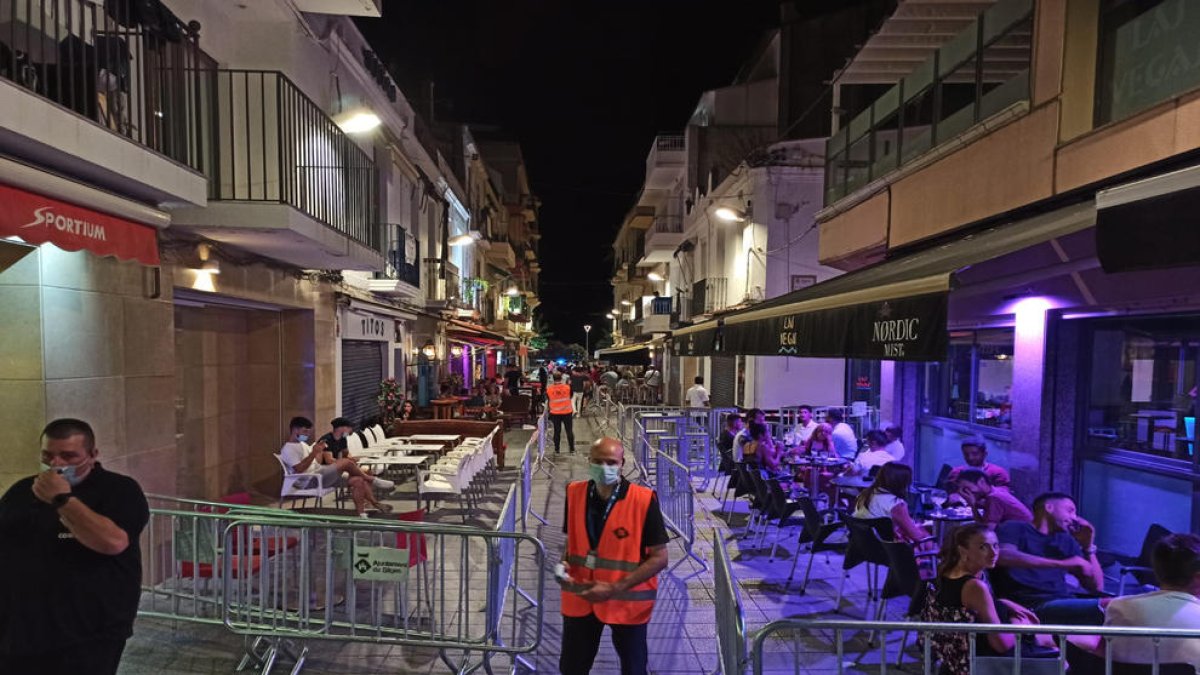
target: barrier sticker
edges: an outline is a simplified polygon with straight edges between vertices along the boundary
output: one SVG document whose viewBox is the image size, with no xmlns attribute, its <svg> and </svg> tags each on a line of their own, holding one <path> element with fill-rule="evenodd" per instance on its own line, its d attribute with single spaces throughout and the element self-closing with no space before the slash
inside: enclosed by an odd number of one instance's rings
<svg viewBox="0 0 1200 675">
<path fill-rule="evenodd" d="M 409 550 L 389 547 L 363 546 L 358 545 L 354 547 L 353 575 L 355 580 L 378 581 L 401 583 L 407 580 L 408 572 Z"/>
</svg>

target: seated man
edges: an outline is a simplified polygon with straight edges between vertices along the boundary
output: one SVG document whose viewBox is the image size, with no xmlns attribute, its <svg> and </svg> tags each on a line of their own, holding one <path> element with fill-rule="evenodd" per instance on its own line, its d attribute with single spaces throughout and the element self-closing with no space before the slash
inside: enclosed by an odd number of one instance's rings
<svg viewBox="0 0 1200 675">
<path fill-rule="evenodd" d="M 1033 522 L 1011 521 L 1001 523 L 996 529 L 1001 548 L 996 573 L 993 580 L 998 596 L 1015 601 L 1033 610 L 1044 624 L 1099 625 L 1104 621 L 1104 600 L 1094 597 L 1078 597 L 1068 585 L 1066 575 L 1071 574 L 1086 591 L 1097 592 L 1104 584 L 1103 570 L 1096 556 L 1095 529 L 1088 521 L 1078 517 L 1072 496 L 1061 493 L 1046 493 L 1033 500 Z"/>
<path fill-rule="evenodd" d="M 312 434 L 312 421 L 304 417 L 296 417 L 291 420 L 289 440 L 280 449 L 280 458 L 293 474 L 320 474 L 322 487 L 339 487 L 343 485 L 348 486 L 358 514 L 365 518 L 367 504 L 385 513 L 392 511 L 391 506 L 378 501 L 372 488 L 383 490 L 394 489 L 394 483 L 371 475 L 361 469 L 352 459 L 345 457 L 336 460 L 328 450 L 324 438 L 312 446 L 306 445 Z"/>
<path fill-rule="evenodd" d="M 852 427 L 845 422 L 843 412 L 837 409 L 831 409 L 826 414 L 826 420 L 832 427 L 831 436 L 835 453 L 846 460 L 854 460 L 859 450 L 857 438 Z"/>
<path fill-rule="evenodd" d="M 902 430 L 900 426 L 893 424 L 889 424 L 885 426 L 884 431 L 888 442 L 884 448 L 896 461 L 902 460 L 907 452 L 901 440 Z"/>
<path fill-rule="evenodd" d="M 729 414 L 725 420 L 725 428 L 718 440 L 717 447 L 721 460 L 722 471 L 728 472 L 732 470 L 733 456 L 733 444 L 735 439 L 744 427 L 743 421 L 741 416 L 737 414 Z"/>
<path fill-rule="evenodd" d="M 325 443 L 326 451 L 335 459 L 347 458 L 353 460 L 348 451 L 347 438 L 353 431 L 353 425 L 347 418 L 337 417 L 331 421 L 332 430 L 321 437 L 319 441 Z"/>
<path fill-rule="evenodd" d="M 1107 609 L 1105 626 L 1155 628 L 1200 629 L 1200 537 L 1190 533 L 1171 534 L 1157 542 L 1152 553 L 1152 565 L 1161 587 L 1159 591 L 1113 599 Z M 1114 660 L 1120 662 L 1150 664 L 1156 647 L 1152 638 L 1114 637 L 1109 644 Z M 1163 639 L 1157 648 L 1159 663 L 1188 663 L 1200 669 L 1200 639 Z"/>
<path fill-rule="evenodd" d="M 987 449 L 986 442 L 981 438 L 970 438 L 962 440 L 961 449 L 965 464 L 954 468 L 947 477 L 947 482 L 953 485 L 961 472 L 968 469 L 975 469 L 985 472 L 992 486 L 1007 486 L 1011 483 L 1009 474 L 1004 468 L 987 462 Z"/>
<path fill-rule="evenodd" d="M 846 473 L 850 475 L 856 475 L 869 474 L 872 469 L 883 465 L 889 462 L 895 461 L 894 457 L 886 451 L 887 439 L 885 432 L 878 430 L 873 430 L 866 433 L 865 438 L 868 448 L 859 454 L 848 467 Z"/>
<path fill-rule="evenodd" d="M 1033 516 L 1030 510 L 1005 487 L 994 487 L 985 473 L 977 469 L 968 469 L 959 473 L 955 485 L 957 492 L 954 496 L 972 508 L 978 522 L 994 526 L 1004 522 L 1012 521 L 1033 522 Z"/>
</svg>

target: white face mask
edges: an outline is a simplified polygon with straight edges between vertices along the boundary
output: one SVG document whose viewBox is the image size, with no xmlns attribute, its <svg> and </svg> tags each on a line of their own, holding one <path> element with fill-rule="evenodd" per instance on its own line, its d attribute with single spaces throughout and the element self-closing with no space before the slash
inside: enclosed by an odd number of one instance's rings
<svg viewBox="0 0 1200 675">
<path fill-rule="evenodd" d="M 621 467 L 618 465 L 605 465 L 589 464 L 589 477 L 598 485 L 613 485 L 619 482 L 621 476 L 620 471 Z"/>
<path fill-rule="evenodd" d="M 39 464 L 42 471 L 54 471 L 60 474 L 66 480 L 69 485 L 73 488 L 79 485 L 83 478 L 77 475 L 78 465 L 69 465 L 58 467 L 53 467 L 44 463 Z"/>
<path fill-rule="evenodd" d="M 297 440 L 302 443 L 307 443 L 310 437 L 309 435 L 305 434 L 298 434 L 297 436 Z"/>
</svg>

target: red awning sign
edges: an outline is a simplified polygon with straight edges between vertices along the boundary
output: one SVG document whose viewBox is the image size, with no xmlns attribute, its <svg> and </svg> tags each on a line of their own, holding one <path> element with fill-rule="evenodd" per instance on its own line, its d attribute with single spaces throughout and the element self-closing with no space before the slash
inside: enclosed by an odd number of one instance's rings
<svg viewBox="0 0 1200 675">
<path fill-rule="evenodd" d="M 146 265 L 159 265 L 156 231 L 151 227 L 5 185 L 0 185 L 0 237 L 15 236 L 28 243 L 36 245 L 49 243 L 68 251 L 86 250 L 101 256 L 112 256 L 125 260 L 135 260 Z"/>
</svg>

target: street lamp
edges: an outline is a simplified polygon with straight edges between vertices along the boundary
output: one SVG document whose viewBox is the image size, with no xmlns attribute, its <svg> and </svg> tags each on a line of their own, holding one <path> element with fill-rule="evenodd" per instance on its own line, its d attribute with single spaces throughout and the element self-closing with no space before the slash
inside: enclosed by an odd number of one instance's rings
<svg viewBox="0 0 1200 675">
<path fill-rule="evenodd" d="M 590 331 L 593 327 L 590 325 L 586 325 L 586 323 L 583 327 L 585 331 L 585 352 L 587 355 L 584 360 L 590 360 Z"/>
</svg>

